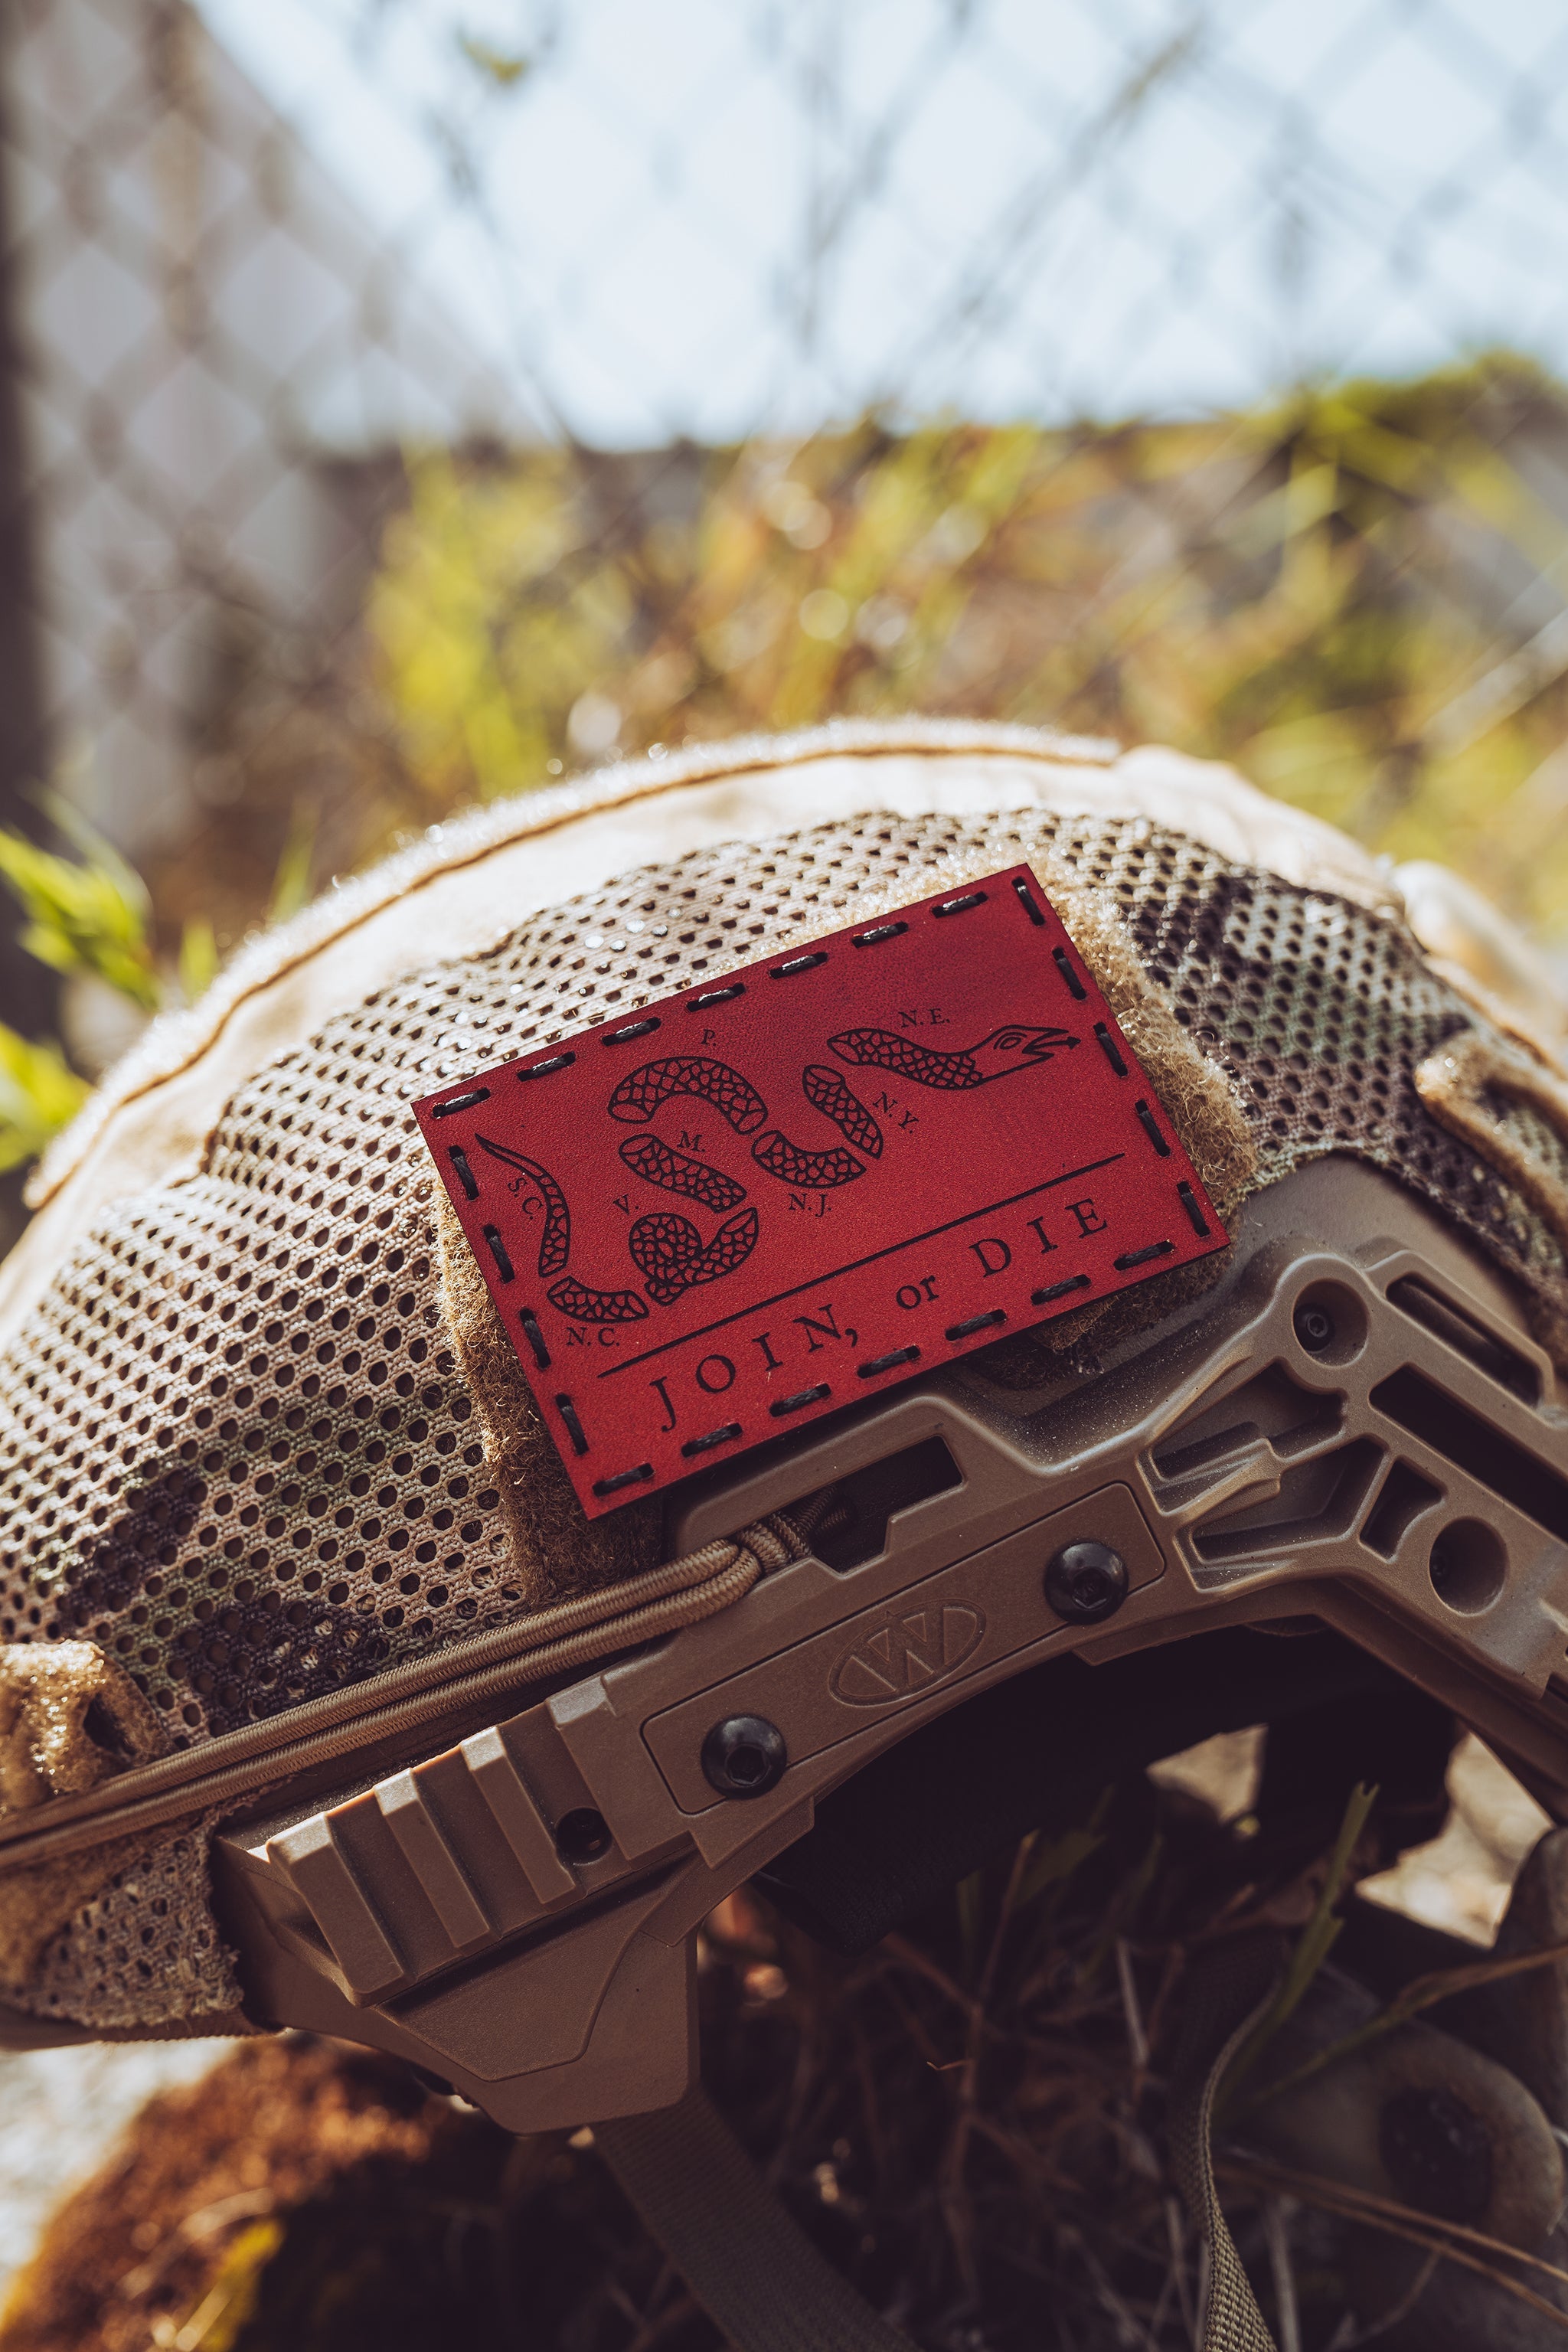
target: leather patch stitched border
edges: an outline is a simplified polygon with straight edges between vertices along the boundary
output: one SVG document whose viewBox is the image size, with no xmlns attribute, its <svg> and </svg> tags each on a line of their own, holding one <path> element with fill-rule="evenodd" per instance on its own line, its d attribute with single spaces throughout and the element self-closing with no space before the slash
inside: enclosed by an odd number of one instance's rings
<svg viewBox="0 0 1568 2352">
<path fill-rule="evenodd" d="M 585 1511 L 592 1517 L 1016 1331 L 1223 1248 L 1228 1238 L 1127 1039 L 1028 865 L 1020 865 L 913 903 L 445 1087 L 414 1106 L 422 1132 Z"/>
</svg>

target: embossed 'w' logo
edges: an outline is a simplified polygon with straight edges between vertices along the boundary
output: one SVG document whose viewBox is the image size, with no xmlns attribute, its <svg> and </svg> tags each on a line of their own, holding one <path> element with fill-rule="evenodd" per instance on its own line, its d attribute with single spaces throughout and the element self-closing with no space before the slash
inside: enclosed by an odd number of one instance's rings
<svg viewBox="0 0 1568 2352">
<path fill-rule="evenodd" d="M 899 1616 L 861 1637 L 836 1664 L 829 1680 L 834 1696 L 850 1706 L 880 1706 L 918 1695 L 949 1676 L 972 1654 L 985 1631 L 985 1618 L 976 1608 L 951 1602 L 943 1606 L 919 1609 Z"/>
</svg>

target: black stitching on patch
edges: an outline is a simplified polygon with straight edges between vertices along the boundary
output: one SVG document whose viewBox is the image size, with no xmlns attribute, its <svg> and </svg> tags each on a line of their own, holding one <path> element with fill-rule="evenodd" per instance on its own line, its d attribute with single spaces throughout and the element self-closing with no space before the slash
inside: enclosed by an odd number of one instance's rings
<svg viewBox="0 0 1568 2352">
<path fill-rule="evenodd" d="M 580 1457 L 589 1451 L 589 1443 L 571 1397 L 563 1393 L 556 1395 L 554 1402 L 571 1438 L 574 1451 Z"/>
<path fill-rule="evenodd" d="M 1087 990 L 1063 948 L 1053 949 L 1053 959 L 1072 996 L 1077 1000 L 1083 1001 L 1087 996 Z"/>
<path fill-rule="evenodd" d="M 740 1438 L 742 1433 L 742 1423 L 731 1423 L 682 1444 L 680 1451 L 683 1457 L 689 1458 L 702 1454 L 728 1442 Z"/>
<path fill-rule="evenodd" d="M 1201 1237 L 1207 1237 L 1212 1230 L 1205 1218 L 1191 1184 L 1184 1181 L 1177 1183 L 1178 1196 L 1195 1233 Z"/>
<path fill-rule="evenodd" d="M 1082 1288 L 1090 1286 L 1091 1277 L 1086 1274 L 1079 1274 L 1030 1294 L 1032 1305 L 1042 1306 L 1055 1301 Z"/>
<path fill-rule="evenodd" d="M 645 1463 L 632 1468 L 595 1482 L 592 1490 L 595 1496 L 605 1496 L 628 1486 L 647 1481 L 654 1475 L 651 1463 Z"/>
<path fill-rule="evenodd" d="M 1128 1066 L 1116 1041 L 1106 1024 L 1098 1022 L 1093 1024 L 1093 1033 L 1112 1069 L 1119 1077 L 1128 1076 Z"/>
<path fill-rule="evenodd" d="M 981 1330 L 1005 1322 L 1007 1318 L 1005 1310 L 998 1308 L 968 1318 L 948 1328 L 943 1336 L 949 1341 L 955 1341 L 970 1336 Z"/>
<path fill-rule="evenodd" d="M 448 1155 L 463 1188 L 466 1198 L 470 1202 L 479 1199 L 479 1188 L 465 1151 L 461 1147 L 450 1147 Z"/>
<path fill-rule="evenodd" d="M 822 1383 L 779 1401 L 770 1406 L 769 1411 L 772 1417 L 783 1417 L 829 1395 L 831 1391 L 829 1384 Z"/>
<path fill-rule="evenodd" d="M 1135 1112 L 1141 1124 L 1158 1154 L 1163 1157 L 1171 1156 L 1171 1146 L 1158 1124 L 1146 1099 L 1141 1098 L 1135 1103 Z"/>
</svg>

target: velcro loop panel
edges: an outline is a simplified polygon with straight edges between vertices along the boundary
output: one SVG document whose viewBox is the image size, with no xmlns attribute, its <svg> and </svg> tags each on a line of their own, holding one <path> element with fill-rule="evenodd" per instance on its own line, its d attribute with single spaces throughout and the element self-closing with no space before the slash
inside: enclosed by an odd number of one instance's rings
<svg viewBox="0 0 1568 2352">
<path fill-rule="evenodd" d="M 155 1711 L 130 1675 L 90 1641 L 15 1642 L 0 1645 L 0 1814 L 29 1808 L 54 1795 L 88 1791 L 132 1763 L 145 1762 L 166 1752 L 170 1739 Z"/>
</svg>

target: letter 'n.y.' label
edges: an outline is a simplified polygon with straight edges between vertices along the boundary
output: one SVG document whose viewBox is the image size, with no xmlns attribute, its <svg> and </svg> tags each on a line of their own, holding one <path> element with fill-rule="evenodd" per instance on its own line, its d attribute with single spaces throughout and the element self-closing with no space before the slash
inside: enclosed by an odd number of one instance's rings
<svg viewBox="0 0 1568 2352">
<path fill-rule="evenodd" d="M 1015 866 L 728 971 L 510 1062 L 468 1072 L 414 1106 L 426 1142 L 585 1513 L 594 1517 L 982 1348 L 1227 1246 L 1227 1238 L 1168 1114 L 1070 936 L 1027 865 Z M 900 1627 L 885 1658 L 846 1663 L 840 1696 L 868 1706 L 882 1678 L 912 1689 L 928 1668 L 944 1672 L 954 1630 Z"/>
</svg>

